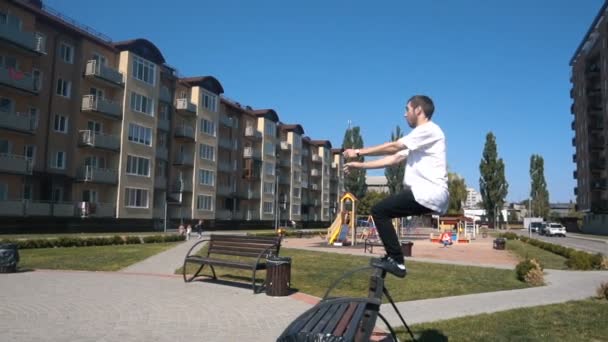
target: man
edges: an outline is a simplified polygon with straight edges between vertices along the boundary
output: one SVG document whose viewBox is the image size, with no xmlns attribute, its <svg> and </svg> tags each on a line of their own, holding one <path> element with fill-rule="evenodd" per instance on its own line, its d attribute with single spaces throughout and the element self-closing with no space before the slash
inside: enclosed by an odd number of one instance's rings
<svg viewBox="0 0 608 342">
<path fill-rule="evenodd" d="M 195 226 L 195 229 L 198 234 L 198 239 L 200 239 L 202 238 L 203 228 L 203 220 L 201 219 L 200 218 L 198 222 Z"/>
<path fill-rule="evenodd" d="M 382 158 L 364 162 L 349 162 L 344 165 L 344 171 L 348 174 L 351 169 L 371 169 L 382 168 L 406 161 L 406 165 L 403 182 L 404 188 L 402 192 L 392 195 L 380 202 L 372 208 L 372 214 L 377 230 L 384 245 L 387 255 L 380 259 L 372 259 L 371 264 L 397 276 L 403 278 L 406 274 L 404 259 L 396 233 L 391 221 L 392 218 L 423 214 L 435 212 L 443 213 L 447 210 L 448 200 L 446 146 L 444 132 L 431 120 L 434 110 L 434 103 L 429 97 L 422 95 L 416 95 L 409 99 L 406 106 L 406 111 L 404 115 L 409 126 L 413 129 L 410 133 L 396 141 L 370 147 L 358 149 L 347 149 L 342 153 L 346 159 L 362 156 L 386 156 Z"/>
</svg>

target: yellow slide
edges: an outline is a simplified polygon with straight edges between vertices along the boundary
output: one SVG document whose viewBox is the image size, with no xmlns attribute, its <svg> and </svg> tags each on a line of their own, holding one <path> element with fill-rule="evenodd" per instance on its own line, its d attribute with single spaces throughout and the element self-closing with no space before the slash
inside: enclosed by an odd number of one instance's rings
<svg viewBox="0 0 608 342">
<path fill-rule="evenodd" d="M 328 242 L 330 245 L 334 243 L 340 234 L 341 228 L 341 211 L 336 217 L 331 225 L 328 229 L 327 238 L 328 236 Z"/>
</svg>

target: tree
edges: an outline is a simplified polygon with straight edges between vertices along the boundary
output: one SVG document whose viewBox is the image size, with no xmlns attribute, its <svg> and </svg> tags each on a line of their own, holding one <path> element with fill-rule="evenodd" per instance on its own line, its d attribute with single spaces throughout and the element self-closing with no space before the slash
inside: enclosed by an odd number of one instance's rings
<svg viewBox="0 0 608 342">
<path fill-rule="evenodd" d="M 376 204 L 387 197 L 389 197 L 387 193 L 372 191 L 366 192 L 366 194 L 357 204 L 357 215 L 371 215 L 371 208 Z"/>
<path fill-rule="evenodd" d="M 448 184 L 449 198 L 448 209 L 447 213 L 454 215 L 460 215 L 464 214 L 463 207 L 463 203 L 465 202 L 467 195 L 465 180 L 455 173 L 449 172 L 448 175 Z"/>
<path fill-rule="evenodd" d="M 353 169 L 349 174 L 345 176 L 344 182 L 346 191 L 351 192 L 356 198 L 363 198 L 367 191 L 366 178 L 366 169 Z M 360 128 L 356 126 L 346 130 L 342 146 L 343 149 L 352 148 L 356 149 L 363 147 L 363 140 L 360 134 Z M 364 157 L 355 157 L 352 161 L 363 161 Z"/>
<path fill-rule="evenodd" d="M 486 136 L 486 140 L 480 163 L 480 190 L 483 202 L 483 206 L 486 212 L 489 222 L 496 222 L 497 215 L 503 207 L 508 190 L 508 184 L 505 178 L 503 158 L 498 158 L 497 147 L 495 137 L 491 131 Z"/>
<path fill-rule="evenodd" d="M 401 163 L 398 165 L 390 166 L 385 169 L 385 175 L 390 194 L 394 194 L 400 192 L 403 188 L 403 182 L 405 167 L 405 163 Z M 397 124 L 395 131 L 391 133 L 391 141 L 395 141 L 403 137 L 403 133 Z"/>
<path fill-rule="evenodd" d="M 549 213 L 550 209 L 549 202 L 549 195 L 544 175 L 544 159 L 539 155 L 535 155 L 533 154 L 530 159 L 531 194 L 530 194 L 532 211 L 535 215 L 546 219 L 549 218 Z"/>
</svg>

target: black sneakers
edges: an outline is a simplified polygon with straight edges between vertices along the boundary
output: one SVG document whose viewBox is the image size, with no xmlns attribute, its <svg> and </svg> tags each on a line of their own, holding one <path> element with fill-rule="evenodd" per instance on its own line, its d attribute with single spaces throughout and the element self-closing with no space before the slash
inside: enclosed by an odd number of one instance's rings
<svg viewBox="0 0 608 342">
<path fill-rule="evenodd" d="M 379 268 L 400 278 L 404 278 L 407 272 L 404 264 L 400 264 L 392 258 L 388 256 L 381 258 L 372 258 L 370 262 L 371 266 Z"/>
</svg>

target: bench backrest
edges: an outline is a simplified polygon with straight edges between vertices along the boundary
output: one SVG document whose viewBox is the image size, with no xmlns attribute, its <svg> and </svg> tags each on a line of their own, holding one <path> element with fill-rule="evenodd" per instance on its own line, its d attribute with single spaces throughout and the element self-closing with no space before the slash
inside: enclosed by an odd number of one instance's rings
<svg viewBox="0 0 608 342">
<path fill-rule="evenodd" d="M 268 253 L 266 256 L 279 254 L 281 238 L 279 237 L 267 237 L 245 236 L 219 235 L 211 234 L 208 252 L 208 255 L 219 254 L 224 255 L 228 255 L 257 258 L 261 252 L 268 249 Z"/>
</svg>

